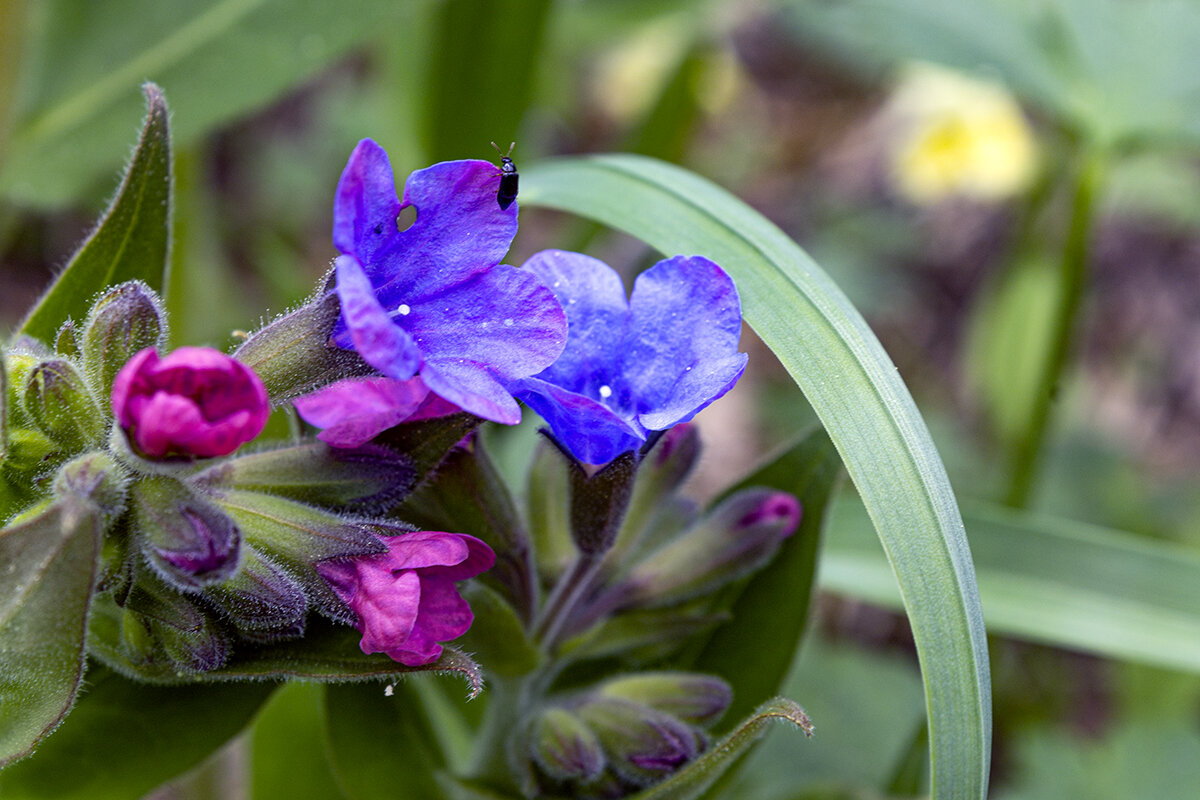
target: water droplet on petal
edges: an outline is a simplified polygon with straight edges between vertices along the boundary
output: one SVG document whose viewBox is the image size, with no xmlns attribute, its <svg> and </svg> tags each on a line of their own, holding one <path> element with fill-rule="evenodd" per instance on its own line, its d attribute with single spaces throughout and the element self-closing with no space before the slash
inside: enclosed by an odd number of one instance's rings
<svg viewBox="0 0 1200 800">
<path fill-rule="evenodd" d="M 605 399 L 610 398 L 613 392 L 611 388 L 607 385 L 601 385 L 599 388 L 599 393 L 601 398 Z"/>
<path fill-rule="evenodd" d="M 408 315 L 411 311 L 411 307 L 407 304 L 401 304 L 397 307 L 397 311 L 400 315 L 404 316 Z"/>
</svg>

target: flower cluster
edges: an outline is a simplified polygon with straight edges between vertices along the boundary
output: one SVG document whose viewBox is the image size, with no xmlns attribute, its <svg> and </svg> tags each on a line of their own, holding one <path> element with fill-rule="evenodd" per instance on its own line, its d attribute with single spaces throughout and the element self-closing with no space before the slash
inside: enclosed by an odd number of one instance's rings
<svg viewBox="0 0 1200 800">
<path fill-rule="evenodd" d="M 763 487 L 736 490 L 706 511 L 676 496 L 699 453 L 698 433 L 687 421 L 734 386 L 748 362 L 739 348 L 742 310 L 733 280 L 701 255 L 668 257 L 638 275 L 628 296 L 619 273 L 585 254 L 540 251 L 519 268 L 502 263 L 517 230 L 517 204 L 500 191 L 505 173 L 487 161 L 449 161 L 412 173 L 399 196 L 388 156 L 368 139 L 356 146 L 336 188 L 333 212 L 334 269 L 309 303 L 263 326 L 230 355 L 202 346 L 165 351 L 166 312 L 152 288 L 134 280 L 100 294 L 82 324 L 66 321 L 52 346 L 21 336 L 0 359 L 0 497 L 7 547 L 62 540 L 95 529 L 95 574 L 80 569 L 87 657 L 145 681 L 172 682 L 297 675 L 334 680 L 453 668 L 483 683 L 470 651 L 495 667 L 521 702 L 494 703 L 511 740 L 510 779 L 528 795 L 625 796 L 674 772 L 709 751 L 708 727 L 731 703 L 731 688 L 721 677 L 643 668 L 682 650 L 688 637 L 728 615 L 722 591 L 767 563 L 796 529 L 802 513 L 794 496 Z M 476 430 L 484 421 L 515 424 L 522 401 L 547 424 L 530 465 L 528 498 L 517 499 Z M 289 403 L 309 426 L 283 441 L 262 435 L 273 412 Z M 558 678 L 583 661 L 623 665 L 623 676 Z M 402 229 L 397 219 L 411 206 L 416 220 Z"/>
</svg>

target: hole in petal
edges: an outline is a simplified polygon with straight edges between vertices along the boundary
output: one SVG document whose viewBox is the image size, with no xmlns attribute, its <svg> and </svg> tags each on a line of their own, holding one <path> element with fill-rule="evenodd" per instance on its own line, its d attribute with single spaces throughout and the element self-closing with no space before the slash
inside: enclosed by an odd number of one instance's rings
<svg viewBox="0 0 1200 800">
<path fill-rule="evenodd" d="M 401 232 L 405 231 L 415 223 L 417 216 L 417 208 L 413 205 L 409 205 L 401 209 L 397 218 L 397 230 Z"/>
</svg>

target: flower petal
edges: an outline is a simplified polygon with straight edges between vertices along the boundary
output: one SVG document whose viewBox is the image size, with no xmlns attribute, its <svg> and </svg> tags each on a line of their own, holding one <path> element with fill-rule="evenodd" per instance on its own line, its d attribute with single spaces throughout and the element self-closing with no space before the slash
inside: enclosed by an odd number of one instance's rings
<svg viewBox="0 0 1200 800">
<path fill-rule="evenodd" d="M 601 401 L 600 386 L 606 386 L 616 394 L 620 384 L 619 363 L 628 324 L 629 306 L 620 276 L 603 262 L 585 255 L 557 250 L 547 250 L 536 254 L 526 261 L 524 268 L 538 275 L 559 301 L 566 313 L 569 327 L 566 348 L 554 363 L 536 377 L 578 394 Z"/>
<path fill-rule="evenodd" d="M 468 545 L 459 534 L 436 531 L 418 531 L 401 535 L 388 537 L 383 540 L 388 549 L 387 553 L 371 557 L 386 563 L 388 568 L 394 572 L 404 570 L 457 565 L 467 560 L 471 553 Z"/>
<path fill-rule="evenodd" d="M 456 359 L 446 360 L 431 358 L 425 362 L 421 372 L 422 377 L 433 392 L 464 410 L 482 418 L 505 424 L 517 424 L 521 417 L 520 408 L 506 387 L 500 384 L 491 373 L 487 364 Z"/>
<path fill-rule="evenodd" d="M 410 418 L 422 405 L 429 394 L 428 388 L 418 376 L 405 381 L 377 377 L 373 378 L 343 380 L 325 387 L 311 394 L 296 398 L 293 402 L 300 416 L 314 426 L 325 428 L 317 437 L 335 447 L 350 448 L 364 444 L 380 433 Z"/>
<path fill-rule="evenodd" d="M 567 319 L 558 301 L 536 274 L 505 265 L 499 265 L 412 306 L 401 324 L 419 345 L 427 360 L 442 363 L 457 360 L 486 364 L 491 373 L 500 380 L 531 375 L 552 364 L 562 351 L 567 339 Z"/>
<path fill-rule="evenodd" d="M 420 579 L 416 572 L 403 572 L 396 576 L 386 570 L 373 568 L 366 569 L 360 564 L 359 571 L 361 582 L 359 591 L 350 605 L 358 615 L 360 622 L 359 628 L 363 635 L 359 646 L 364 653 L 387 652 L 403 645 L 411 634 L 419 613 L 419 608 L 422 601 Z"/>
<path fill-rule="evenodd" d="M 622 419 L 616 412 L 604 405 L 581 394 L 577 394 L 535 377 L 514 382 L 511 386 L 515 394 L 546 421 L 558 441 L 583 463 L 598 464 L 606 463 L 622 453 L 635 449 L 645 441 L 645 434 L 634 421 Z"/>
<path fill-rule="evenodd" d="M 452 581 L 465 580 L 476 576 L 492 568 L 496 560 L 496 556 L 493 550 L 481 540 L 471 535 L 454 533 L 449 535 L 457 537 L 466 545 L 468 552 L 467 557 L 456 564 L 439 567 L 431 567 L 423 571 L 423 575 L 434 576 Z"/>
<path fill-rule="evenodd" d="M 661 261 L 638 277 L 630 300 L 630 327 L 628 343 L 622 354 L 622 370 L 636 403 L 639 420 L 650 429 L 661 429 L 692 418 L 694 414 L 730 389 L 743 372 L 747 357 L 737 351 L 741 327 L 740 303 L 734 282 L 719 266 L 706 258 L 678 256 Z"/>
<path fill-rule="evenodd" d="M 345 255 L 336 258 L 337 290 L 341 304 L 342 314 L 350 342 L 345 342 L 336 332 L 334 339 L 341 347 L 352 343 L 353 347 L 366 362 L 390 377 L 400 380 L 411 378 L 420 367 L 421 355 L 415 343 L 403 329 L 393 323 L 388 313 L 380 303 L 371 284 L 361 265 L 353 256 Z"/>
<path fill-rule="evenodd" d="M 400 234 L 396 223 L 402 207 L 397 195 L 393 171 L 386 152 L 377 143 L 367 138 L 358 143 L 342 173 L 335 195 L 334 210 L 333 243 L 341 253 L 353 255 L 373 273 L 379 254 L 395 247 Z"/>
<path fill-rule="evenodd" d="M 403 303 L 415 304 L 425 297 L 497 265 L 508 250 L 517 231 L 517 207 L 500 210 L 495 198 L 501 172 L 489 161 L 465 160 L 439 163 L 411 174 L 406 183 L 402 208 L 412 204 L 417 210 L 417 218 L 412 225 L 398 235 L 393 246 L 370 269 L 384 270 L 388 279 L 379 283 L 382 300 L 389 305 Z"/>
<path fill-rule="evenodd" d="M 452 580 L 423 573 L 421 577 L 422 589 L 422 601 L 410 640 L 418 636 L 427 637 L 433 641 L 442 642 L 452 640 L 461 636 L 469 629 L 473 620 L 473 614 L 468 604 L 461 596 Z"/>
</svg>

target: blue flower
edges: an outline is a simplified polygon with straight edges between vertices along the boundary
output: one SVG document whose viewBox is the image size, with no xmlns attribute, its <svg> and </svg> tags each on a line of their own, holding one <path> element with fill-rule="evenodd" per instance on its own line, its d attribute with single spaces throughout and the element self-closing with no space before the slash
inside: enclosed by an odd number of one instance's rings
<svg viewBox="0 0 1200 800">
<path fill-rule="evenodd" d="M 600 465 L 645 443 L 648 434 L 687 421 L 734 385 L 744 370 L 748 356 L 737 351 L 741 327 L 740 301 L 734 283 L 718 265 L 703 257 L 676 256 L 658 263 L 638 277 L 628 302 L 620 276 L 603 262 L 581 254 L 552 250 L 535 254 L 523 268 L 541 277 L 566 310 L 569 325 L 566 348 L 555 363 L 536 375 L 510 383 L 513 393 L 541 415 L 550 426 L 555 438 L 581 462 Z"/>
<path fill-rule="evenodd" d="M 385 376 L 403 381 L 418 374 L 431 391 L 479 417 L 510 424 L 520 420 L 520 408 L 504 385 L 537 372 L 551 364 L 564 347 L 566 319 L 555 297 L 532 272 L 500 264 L 517 230 L 517 206 L 499 209 L 495 199 L 500 173 L 491 162 L 475 160 L 444 162 L 413 173 L 406 182 L 403 203 L 397 196 L 392 168 L 384 149 L 367 138 L 357 145 L 342 175 L 335 195 L 333 240 L 342 255 L 334 261 L 342 315 L 332 334 L 337 346 L 354 349 Z M 417 220 L 404 231 L 398 230 L 398 214 L 410 205 L 417 209 Z"/>
</svg>

